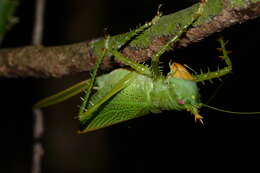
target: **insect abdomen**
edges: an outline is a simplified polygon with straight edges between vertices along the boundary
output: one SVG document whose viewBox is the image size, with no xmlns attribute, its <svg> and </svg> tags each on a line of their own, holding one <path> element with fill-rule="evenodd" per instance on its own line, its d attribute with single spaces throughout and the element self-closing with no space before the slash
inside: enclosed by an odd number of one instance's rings
<svg viewBox="0 0 260 173">
<path fill-rule="evenodd" d="M 149 113 L 149 104 L 150 104 L 148 96 L 149 91 L 151 87 L 151 79 L 142 75 L 138 74 L 131 84 L 119 92 L 105 103 L 99 107 L 99 109 L 92 114 L 87 120 L 81 122 L 84 129 L 84 131 L 89 131 L 105 127 L 124 121 L 139 117 L 145 115 Z M 107 75 L 102 76 L 102 77 L 97 79 L 97 84 L 99 89 L 95 95 L 90 99 L 90 103 L 94 105 L 111 90 L 116 83 L 125 76 L 129 73 L 136 73 L 123 69 L 119 69 Z M 91 105 L 90 106 L 87 108 L 91 108 Z"/>
</svg>

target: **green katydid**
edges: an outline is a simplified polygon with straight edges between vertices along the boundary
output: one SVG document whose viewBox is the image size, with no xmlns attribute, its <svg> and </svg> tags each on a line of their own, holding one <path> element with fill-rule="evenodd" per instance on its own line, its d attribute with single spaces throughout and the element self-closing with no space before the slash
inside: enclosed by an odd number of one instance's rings
<svg viewBox="0 0 260 173">
<path fill-rule="evenodd" d="M 218 78 L 231 72 L 232 68 L 231 62 L 228 56 L 228 52 L 225 48 L 225 43 L 220 37 L 219 41 L 223 55 L 222 57 L 226 63 L 226 67 L 214 72 L 210 72 L 203 74 L 195 75 L 191 75 L 185 67 L 177 63 L 173 63 L 170 67 L 171 71 L 165 76 L 161 74 L 159 66 L 159 59 L 163 53 L 171 49 L 170 45 L 175 44 L 186 30 L 191 25 L 199 18 L 207 1 L 201 1 L 196 13 L 192 16 L 192 20 L 181 28 L 176 35 L 172 38 L 164 45 L 160 49 L 156 54 L 151 57 L 151 67 L 138 63 L 124 56 L 120 53 L 118 48 L 114 48 L 109 44 L 110 38 L 105 38 L 104 45 L 104 49 L 103 53 L 97 61 L 96 66 L 92 74 L 91 79 L 81 82 L 71 87 L 52 96 L 46 98 L 36 103 L 34 107 L 39 108 L 49 106 L 65 100 L 81 92 L 85 91 L 86 93 L 79 111 L 78 118 L 82 127 L 81 133 L 92 131 L 145 115 L 149 113 L 158 113 L 164 110 L 185 110 L 191 112 L 194 116 L 196 121 L 202 122 L 202 117 L 199 113 L 199 108 L 205 105 L 200 102 L 198 90 L 196 83 L 215 78 Z M 118 60 L 131 67 L 134 71 L 123 69 L 118 69 L 96 78 L 97 71 L 103 59 L 107 53 L 112 54 Z M 140 33 L 147 28 L 156 23 L 160 16 L 159 14 L 150 22 L 133 31 L 133 37 Z M 94 95 L 89 95 L 94 85 L 97 91 Z M 125 38 L 125 43 L 129 42 L 132 38 Z"/>
</svg>

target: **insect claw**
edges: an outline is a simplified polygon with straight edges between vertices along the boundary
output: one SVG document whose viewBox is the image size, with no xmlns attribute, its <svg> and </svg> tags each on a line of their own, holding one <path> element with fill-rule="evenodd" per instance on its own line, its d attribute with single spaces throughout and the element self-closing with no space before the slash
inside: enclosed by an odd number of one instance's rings
<svg viewBox="0 0 260 173">
<path fill-rule="evenodd" d="M 198 114 L 200 113 L 195 113 L 194 116 L 195 119 L 195 123 L 200 122 L 203 126 L 204 124 L 204 123 L 202 119 L 204 118 L 200 115 Z"/>
<path fill-rule="evenodd" d="M 202 119 L 199 119 L 199 121 L 203 126 L 204 124 L 204 123 Z"/>
</svg>

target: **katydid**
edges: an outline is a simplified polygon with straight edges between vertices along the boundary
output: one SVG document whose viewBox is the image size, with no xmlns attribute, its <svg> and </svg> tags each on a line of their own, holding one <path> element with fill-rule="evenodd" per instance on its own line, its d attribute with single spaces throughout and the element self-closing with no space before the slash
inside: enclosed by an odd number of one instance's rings
<svg viewBox="0 0 260 173">
<path fill-rule="evenodd" d="M 80 108 L 78 118 L 82 128 L 79 133 L 83 133 L 95 130 L 116 124 L 125 121 L 152 113 L 159 113 L 165 110 L 175 110 L 179 111 L 184 110 L 191 112 L 194 116 L 196 121 L 202 122 L 203 117 L 199 114 L 199 110 L 204 104 L 200 102 L 200 98 L 197 85 L 196 83 L 218 78 L 231 72 L 232 68 L 231 62 L 228 56 L 228 52 L 225 47 L 225 43 L 221 37 L 219 41 L 223 55 L 221 58 L 226 62 L 226 67 L 213 72 L 192 75 L 185 67 L 177 63 L 170 64 L 170 71 L 166 76 L 162 75 L 159 66 L 159 59 L 164 52 L 171 50 L 171 45 L 175 44 L 186 30 L 197 20 L 202 13 L 207 1 L 203 0 L 198 7 L 197 11 L 191 17 L 191 21 L 182 27 L 173 38 L 160 48 L 160 50 L 151 57 L 151 66 L 140 64 L 126 57 L 120 52 L 120 48 L 114 48 L 110 43 L 110 37 L 106 37 L 104 41 L 104 49 L 103 53 L 97 61 L 96 65 L 90 79 L 79 83 L 71 87 L 52 96 L 46 98 L 38 102 L 34 107 L 40 108 L 52 105 L 68 99 L 72 96 L 84 91 L 86 92 L 83 102 Z M 96 77 L 97 71 L 104 57 L 108 53 L 126 65 L 130 66 L 134 70 L 118 69 L 102 76 Z M 125 45 L 137 35 L 157 22 L 160 17 L 160 12 L 156 17 L 150 22 L 133 31 L 133 36 L 125 39 Z M 97 89 L 96 93 L 90 95 L 93 87 Z"/>
</svg>

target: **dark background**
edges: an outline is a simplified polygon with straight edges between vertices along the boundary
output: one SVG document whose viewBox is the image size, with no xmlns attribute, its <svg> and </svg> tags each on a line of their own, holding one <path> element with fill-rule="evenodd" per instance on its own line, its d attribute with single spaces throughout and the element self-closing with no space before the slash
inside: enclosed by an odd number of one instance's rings
<svg viewBox="0 0 260 173">
<path fill-rule="evenodd" d="M 45 149 L 45 155 L 43 163 L 43 172 L 81 173 L 85 172 L 98 173 L 139 173 L 155 171 L 161 172 L 181 170 L 181 172 L 189 170 L 193 171 L 212 170 L 225 171 L 237 169 L 251 173 L 250 169 L 256 168 L 259 154 L 260 115 L 233 115 L 214 111 L 205 108 L 201 109 L 205 125 L 195 124 L 192 116 L 186 112 L 166 112 L 162 114 L 151 115 L 87 134 L 81 135 L 76 134 L 78 123 L 74 118 L 77 114 L 77 107 L 80 103 L 79 99 L 76 97 L 61 104 L 43 110 L 45 115 L 45 133 L 43 141 Z M 158 4 L 163 3 L 162 12 L 169 14 L 192 5 L 196 1 L 144 0 L 121 1 L 113 0 L 108 1 L 102 0 L 91 1 L 75 0 L 52 1 L 47 0 L 44 33 L 44 46 L 68 44 L 103 36 L 103 28 L 108 27 L 111 35 L 127 32 L 131 28 L 150 20 L 155 14 Z M 36 79 L 30 78 L 9 79 L 1 78 L 1 117 L 0 172 L 29 172 L 31 167 L 32 143 L 32 125 L 33 121 L 31 107 L 37 100 L 69 86 L 78 81 L 85 79 L 86 73 L 69 76 L 59 79 Z M 202 101 L 207 102 L 221 84 L 222 86 L 209 104 L 221 108 L 236 111 L 260 111 L 259 100 L 260 95 L 258 82 L 259 76 L 259 40 L 260 20 L 256 19 L 243 24 L 234 26 L 221 33 L 230 42 L 227 46 L 232 52 L 231 57 L 234 67 L 233 73 L 227 77 L 222 78 L 222 83 L 215 79 L 213 84 L 206 81 L 205 85 L 199 84 Z M 171 59 L 188 65 L 196 70 L 202 68 L 205 72 L 209 66 L 213 71 L 219 65 L 223 65 L 217 57 L 220 53 L 215 50 L 218 46 L 216 40 L 218 33 L 200 42 L 164 55 L 165 65 Z M 17 12 L 20 22 L 7 34 L 3 43 L 3 47 L 17 47 L 31 44 L 31 40 L 34 11 L 34 0 L 21 0 Z"/>
</svg>

